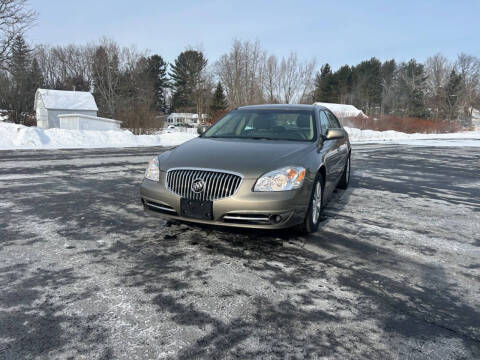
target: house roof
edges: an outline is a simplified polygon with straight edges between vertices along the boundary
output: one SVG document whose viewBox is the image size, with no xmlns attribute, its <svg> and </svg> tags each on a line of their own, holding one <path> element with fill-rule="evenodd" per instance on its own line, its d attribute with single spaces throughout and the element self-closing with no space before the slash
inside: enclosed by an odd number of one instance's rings
<svg viewBox="0 0 480 360">
<path fill-rule="evenodd" d="M 341 104 L 331 103 L 317 102 L 313 105 L 322 106 L 326 108 L 327 108 L 332 112 L 338 117 L 352 117 L 361 116 L 366 117 L 366 115 L 360 110 L 354 106 L 353 105 Z"/>
<path fill-rule="evenodd" d="M 90 92 L 56 90 L 44 89 L 38 89 L 35 96 L 35 106 L 36 108 L 38 99 L 41 98 L 46 109 L 76 110 L 84 110 L 99 111 L 93 96 Z"/>
<path fill-rule="evenodd" d="M 198 114 L 194 113 L 173 113 L 169 114 L 168 118 L 176 118 L 181 117 L 189 119 L 194 119 L 198 118 Z M 202 114 L 202 118 L 208 117 L 207 116 L 207 114 Z"/>
</svg>

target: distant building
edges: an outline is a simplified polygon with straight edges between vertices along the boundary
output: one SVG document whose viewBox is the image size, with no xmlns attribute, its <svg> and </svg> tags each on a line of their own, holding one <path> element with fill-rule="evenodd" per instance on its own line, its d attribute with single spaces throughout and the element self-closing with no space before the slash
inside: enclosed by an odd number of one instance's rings
<svg viewBox="0 0 480 360">
<path fill-rule="evenodd" d="M 73 113 L 96 117 L 98 109 L 94 98 L 92 94 L 88 92 L 39 89 L 35 93 L 35 102 L 34 106 L 36 112 L 37 126 L 43 128 L 60 128 L 60 120 L 58 115 L 65 114 L 71 114 Z"/>
<path fill-rule="evenodd" d="M 327 108 L 337 117 L 341 119 L 346 118 L 356 117 L 359 116 L 363 117 L 367 117 L 363 112 L 354 106 L 353 105 L 341 104 L 331 103 L 317 102 L 313 104 L 323 106 Z"/>
<path fill-rule="evenodd" d="M 35 103 L 34 105 L 36 113 L 37 127 L 44 128 L 57 128 L 81 130 L 112 130 L 119 129 L 121 122 L 116 120 L 97 117 L 98 108 L 93 95 L 89 92 L 37 89 L 35 96 Z"/>
<path fill-rule="evenodd" d="M 0 109 L 0 122 L 5 121 L 7 121 L 9 119 L 9 115 L 7 114 L 10 113 L 6 110 L 4 110 Z"/>
<path fill-rule="evenodd" d="M 188 113 L 171 113 L 167 118 L 167 125 L 180 126 L 192 126 L 196 127 L 201 123 L 205 121 L 208 117 L 207 113 L 201 115 L 201 120 L 199 123 L 198 114 Z"/>
</svg>

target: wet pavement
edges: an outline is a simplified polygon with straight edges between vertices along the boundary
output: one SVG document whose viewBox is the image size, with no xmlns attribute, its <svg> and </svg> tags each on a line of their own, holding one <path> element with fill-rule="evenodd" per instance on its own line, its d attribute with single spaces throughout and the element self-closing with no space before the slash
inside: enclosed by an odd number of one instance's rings
<svg viewBox="0 0 480 360">
<path fill-rule="evenodd" d="M 229 229 L 170 222 L 144 216 L 139 201 L 138 188 L 147 162 L 163 148 L 32 151 L 0 151 L 0 359 L 62 358 L 107 359 L 215 358 L 464 359 L 480 359 L 480 168 L 478 148 L 417 147 L 400 145 L 356 145 L 353 149 L 351 186 L 347 191 L 337 191 L 325 211 L 319 232 L 307 237 L 294 230 L 274 232 Z"/>
</svg>

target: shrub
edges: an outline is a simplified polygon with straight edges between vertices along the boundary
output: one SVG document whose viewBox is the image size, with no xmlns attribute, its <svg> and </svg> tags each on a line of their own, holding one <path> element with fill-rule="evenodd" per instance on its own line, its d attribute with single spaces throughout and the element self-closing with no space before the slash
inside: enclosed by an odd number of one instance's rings
<svg viewBox="0 0 480 360">
<path fill-rule="evenodd" d="M 404 117 L 402 118 L 391 115 L 367 117 L 353 117 L 341 118 L 339 119 L 343 126 L 351 127 L 355 128 L 381 131 L 392 130 L 408 133 L 443 133 L 456 132 L 463 129 L 461 125 L 455 122 L 451 122 L 442 120 Z"/>
</svg>

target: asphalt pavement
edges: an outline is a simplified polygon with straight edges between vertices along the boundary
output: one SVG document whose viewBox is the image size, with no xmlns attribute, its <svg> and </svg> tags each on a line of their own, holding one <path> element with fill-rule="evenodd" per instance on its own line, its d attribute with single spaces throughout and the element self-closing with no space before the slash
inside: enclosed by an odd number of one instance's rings
<svg viewBox="0 0 480 360">
<path fill-rule="evenodd" d="M 337 191 L 324 212 L 319 232 L 307 237 L 293 230 L 275 232 L 238 230 L 171 222 L 144 216 L 139 200 L 139 185 L 147 162 L 163 148 L 25 151 L 0 151 L 0 359 L 187 359 L 248 358 L 429 359 L 480 359 L 480 148 L 454 147 L 421 147 L 398 145 L 356 145 L 353 149 L 351 186 L 347 191 Z"/>
</svg>

